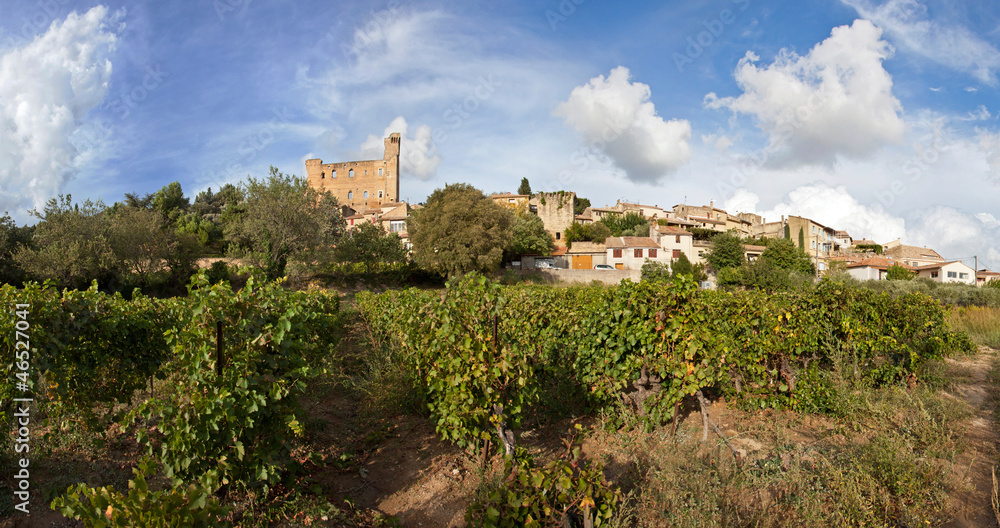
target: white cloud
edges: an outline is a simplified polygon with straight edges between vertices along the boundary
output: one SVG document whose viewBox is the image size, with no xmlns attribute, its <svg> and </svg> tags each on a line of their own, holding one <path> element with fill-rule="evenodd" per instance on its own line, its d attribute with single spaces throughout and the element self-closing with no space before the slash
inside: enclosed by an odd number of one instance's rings
<svg viewBox="0 0 1000 528">
<path fill-rule="evenodd" d="M 579 132 L 589 146 L 609 156 L 620 169 L 624 170 L 629 179 L 638 182 L 655 182 L 685 164 L 692 157 L 689 142 L 691 135 L 691 124 L 685 120 L 664 121 L 657 113 L 653 103 L 649 101 L 651 93 L 648 85 L 630 80 L 630 72 L 626 67 L 620 66 L 611 71 L 607 79 L 602 75 L 591 79 L 587 84 L 574 88 L 567 101 L 560 103 L 553 113 Z"/>
<path fill-rule="evenodd" d="M 882 242 L 905 237 L 906 233 L 905 221 L 886 212 L 878 206 L 865 206 L 852 196 L 844 186 L 831 187 L 822 181 L 797 187 L 789 192 L 782 201 L 766 211 L 756 210 L 759 197 L 750 191 L 740 190 L 725 205 L 726 210 L 748 212 L 756 212 L 770 222 L 779 221 L 781 217 L 790 215 L 806 217 L 836 230 L 845 230 L 854 238 L 867 238 Z"/>
<path fill-rule="evenodd" d="M 990 119 L 992 116 L 985 105 L 979 105 L 975 111 L 969 112 L 967 116 L 963 118 L 959 118 L 959 120 L 968 121 L 984 121 Z"/>
<path fill-rule="evenodd" d="M 1000 51 L 990 43 L 978 37 L 964 26 L 944 23 L 930 18 L 926 7 L 917 0 L 889 0 L 877 6 L 869 0 L 841 0 L 845 4 L 851 6 L 863 17 L 870 20 L 883 29 L 901 46 L 928 59 L 950 68 L 967 73 L 987 84 L 995 85 L 997 81 L 997 72 L 1000 67 Z"/>
<path fill-rule="evenodd" d="M 948 260 L 965 259 L 969 257 L 980 257 L 980 267 L 1000 265 L 1000 254 L 996 251 L 1000 246 L 1000 225 L 993 216 L 987 213 L 971 214 L 946 206 L 937 206 L 921 212 L 912 219 L 912 244 L 934 248 Z M 969 259 L 967 263 L 972 265 L 973 261 Z"/>
<path fill-rule="evenodd" d="M 994 182 L 1000 181 L 1000 133 L 982 129 L 977 129 L 979 140 L 979 147 L 982 153 L 985 157 L 989 168 L 987 175 L 987 179 Z"/>
<path fill-rule="evenodd" d="M 978 88 L 969 86 L 971 87 L 965 87 L 965 91 L 970 93 L 974 93 L 978 92 Z"/>
<path fill-rule="evenodd" d="M 39 207 L 49 198 L 59 193 L 100 146 L 100 142 L 80 137 L 89 112 L 101 104 L 107 95 L 112 68 L 110 57 L 117 47 L 122 11 L 109 15 L 106 6 L 96 6 L 82 15 L 73 12 L 63 21 L 54 21 L 46 32 L 22 47 L 13 49 L 0 56 L 0 208 L 12 211 L 32 206 Z"/>
<path fill-rule="evenodd" d="M 361 155 L 363 159 L 381 159 L 384 153 L 384 139 L 393 133 L 401 134 L 400 169 L 403 177 L 411 175 L 423 180 L 433 177 L 442 160 L 434 150 L 432 142 L 432 131 L 429 126 L 423 125 L 417 128 L 412 136 L 408 136 L 408 123 L 402 115 L 393 120 L 385 130 L 382 136 L 369 135 L 361 146 Z"/>
<path fill-rule="evenodd" d="M 755 117 L 761 130 L 769 135 L 768 153 L 770 165 L 791 165 L 819 163 L 831 164 L 839 157 L 864 158 L 876 153 L 886 144 L 902 142 L 905 130 L 901 104 L 892 93 L 892 79 L 881 63 L 893 54 L 891 46 L 881 38 L 881 30 L 865 20 L 856 20 L 853 25 L 834 28 L 829 38 L 817 45 L 804 57 L 784 48 L 772 64 L 758 68 L 759 57 L 748 51 L 735 70 L 735 79 L 743 91 L 740 96 L 720 98 L 713 92 L 704 97 L 707 108 L 724 108 Z"/>
</svg>

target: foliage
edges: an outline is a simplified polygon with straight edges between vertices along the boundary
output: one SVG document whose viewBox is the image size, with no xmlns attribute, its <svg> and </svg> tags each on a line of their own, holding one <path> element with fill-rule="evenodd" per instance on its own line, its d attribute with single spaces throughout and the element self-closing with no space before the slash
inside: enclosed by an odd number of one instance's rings
<svg viewBox="0 0 1000 528">
<path fill-rule="evenodd" d="M 911 280 L 918 274 L 914 271 L 906 268 L 898 264 L 894 264 L 888 268 L 886 278 L 888 280 Z"/>
<path fill-rule="evenodd" d="M 664 282 L 671 280 L 671 272 L 670 267 L 668 264 L 656 261 L 652 261 L 647 258 L 641 268 L 641 281 Z"/>
<path fill-rule="evenodd" d="M 117 277 L 118 263 L 112 247 L 108 232 L 109 224 L 103 203 L 87 200 L 82 204 L 73 204 L 70 194 L 48 200 L 42 212 L 34 209 L 31 214 L 40 220 L 33 234 L 33 248 L 23 247 L 15 253 L 14 260 L 32 279 L 51 279 L 61 286 L 73 288 L 85 288 L 94 278 L 102 284 L 109 284 Z"/>
<path fill-rule="evenodd" d="M 795 246 L 790 240 L 784 239 L 776 239 L 770 243 L 761 255 L 760 260 L 774 268 L 805 273 L 814 274 L 815 270 L 814 266 L 808 256 L 804 253 L 802 249 Z"/>
<path fill-rule="evenodd" d="M 0 284 L 20 285 L 26 278 L 24 271 L 14 259 L 14 255 L 24 248 L 30 249 L 34 228 L 29 226 L 18 227 L 10 216 L 6 213 L 0 219 Z"/>
<path fill-rule="evenodd" d="M 524 212 L 517 212 L 515 216 L 512 232 L 512 237 L 508 252 L 509 256 L 530 255 L 550 255 L 554 248 L 554 242 L 551 235 L 547 232 L 541 219 L 535 214 Z"/>
<path fill-rule="evenodd" d="M 696 264 L 691 263 L 686 254 L 682 252 L 678 258 L 671 263 L 671 276 L 675 278 L 683 275 L 692 277 L 696 282 L 700 282 L 708 280 L 708 276 L 705 272 L 703 263 Z"/>
<path fill-rule="evenodd" d="M 591 207 L 591 201 L 587 198 L 576 197 L 574 203 L 574 215 L 581 215 L 589 207 Z"/>
<path fill-rule="evenodd" d="M 153 196 L 151 205 L 154 210 L 160 213 L 169 225 L 173 225 L 190 206 L 189 199 L 184 196 L 182 188 L 179 182 L 175 181 L 157 191 Z"/>
<path fill-rule="evenodd" d="M 364 265 L 366 273 L 370 273 L 377 264 L 392 264 L 405 262 L 408 257 L 408 253 L 399 236 L 394 233 L 387 232 L 381 223 L 364 222 L 347 231 L 337 242 L 337 256 L 339 261 L 344 262 L 360 263 Z"/>
<path fill-rule="evenodd" d="M 413 258 L 421 267 L 450 277 L 474 271 L 489 272 L 498 268 L 511 238 L 514 221 L 513 213 L 498 205 L 478 190 L 466 184 L 459 183 L 446 186 L 433 192 L 422 209 L 417 210 L 409 217 L 407 225 L 413 248 Z"/>
<path fill-rule="evenodd" d="M 598 223 L 602 223 L 608 227 L 611 236 L 649 236 L 649 222 L 642 214 L 634 211 L 630 211 L 622 215 L 607 215 Z"/>
<path fill-rule="evenodd" d="M 570 248 L 574 241 L 591 241 L 599 243 L 603 243 L 611 234 L 610 229 L 602 222 L 580 223 L 574 222 L 565 230 L 565 240 Z"/>
<path fill-rule="evenodd" d="M 3 322 L 3 340 L 10 350 L 15 350 L 17 330 L 26 325 L 31 350 L 20 350 L 17 361 L 29 361 L 32 368 L 31 379 L 15 380 L 13 374 L 0 382 L 0 395 L 9 403 L 16 381 L 25 382 L 40 400 L 46 401 L 51 412 L 61 409 L 79 414 L 92 429 L 101 430 L 95 410 L 110 413 L 115 404 L 128 403 L 136 390 L 142 388 L 152 376 L 159 375 L 159 367 L 168 358 L 164 332 L 175 325 L 184 312 L 175 301 L 160 301 L 135 293 L 131 301 L 125 301 L 120 294 L 108 295 L 97 291 L 96 282 L 88 290 L 65 290 L 60 293 L 49 282 L 43 286 L 30 281 L 19 291 L 8 285 L 0 288 L 0 298 L 6 306 L 23 305 L 24 312 L 18 312 L 20 324 L 12 318 Z M 13 352 L 9 360 L 12 366 L 15 358 Z"/>
<path fill-rule="evenodd" d="M 225 224 L 225 233 L 230 242 L 228 253 L 231 258 L 243 259 L 264 271 L 269 279 L 283 277 L 289 258 L 297 258 L 309 262 L 326 258 L 325 255 L 344 231 L 345 223 L 336 200 L 329 192 L 321 192 L 310 186 L 304 178 L 286 175 L 272 166 L 267 179 L 259 180 L 252 177 L 242 184 L 246 199 L 239 206 L 226 208 L 228 213 L 232 209 L 232 218 Z"/>
<path fill-rule="evenodd" d="M 521 195 L 526 195 L 530 196 L 532 194 L 530 185 L 529 181 L 527 177 L 522 177 L 517 193 Z"/>
<path fill-rule="evenodd" d="M 744 249 L 742 241 L 739 237 L 729 233 L 718 233 L 712 239 L 711 250 L 706 257 L 708 264 L 714 269 L 719 272 L 728 268 L 738 268 L 746 261 Z"/>
<path fill-rule="evenodd" d="M 85 528 L 130 528 L 134 527 L 159 528 L 180 527 L 204 528 L 230 526 L 223 519 L 232 508 L 221 506 L 218 498 L 212 496 L 216 486 L 197 483 L 169 488 L 162 491 L 150 491 L 146 479 L 155 473 L 155 464 L 147 459 L 140 462 L 138 467 L 133 469 L 135 478 L 129 481 L 129 491 L 125 496 L 110 486 L 95 488 L 82 484 L 71 486 L 64 495 L 55 499 L 51 506 L 66 517 L 82 521 Z"/>
<path fill-rule="evenodd" d="M 251 277 L 244 288 L 234 292 L 226 281 L 210 286 L 204 273 L 198 273 L 189 287 L 190 319 L 166 334 L 175 355 L 168 369 L 176 374 L 170 392 L 143 404 L 131 414 L 133 421 L 141 418 L 151 424 L 151 429 L 140 428 L 137 437 L 149 454 L 156 455 L 175 484 L 217 478 L 222 483 L 243 488 L 272 486 L 291 464 L 290 451 L 292 440 L 304 432 L 298 398 L 311 374 L 310 366 L 331 344 L 336 335 L 338 298 L 321 291 L 288 292 L 277 282 L 261 282 L 262 276 Z M 223 343 L 221 364 L 216 350 L 219 325 Z"/>
<path fill-rule="evenodd" d="M 567 453 L 543 467 L 537 467 L 532 457 L 521 449 L 516 456 L 506 459 L 503 471 L 506 477 L 501 487 L 490 491 L 485 499 L 470 504 L 466 513 L 466 522 L 471 526 L 504 528 L 557 526 L 594 527 L 607 526 L 623 504 L 621 489 L 611 487 L 604 477 L 601 463 L 584 460 L 581 445 L 569 440 Z"/>
<path fill-rule="evenodd" d="M 873 252 L 880 255 L 884 253 L 883 247 L 878 244 L 859 244 L 854 246 L 854 251 L 867 252 Z"/>
</svg>

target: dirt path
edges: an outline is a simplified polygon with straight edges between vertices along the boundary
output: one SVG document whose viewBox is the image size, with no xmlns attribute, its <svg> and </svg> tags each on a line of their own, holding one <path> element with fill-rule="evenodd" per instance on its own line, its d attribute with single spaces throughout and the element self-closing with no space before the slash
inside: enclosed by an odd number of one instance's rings
<svg viewBox="0 0 1000 528">
<path fill-rule="evenodd" d="M 993 375 L 995 363 L 998 358 L 997 351 L 981 346 L 979 353 L 971 357 L 946 360 L 949 370 L 958 374 L 955 392 L 972 407 L 973 415 L 966 420 L 968 450 L 955 461 L 958 472 L 966 476 L 960 486 L 964 489 L 957 496 L 958 514 L 947 526 L 957 528 L 972 527 L 996 527 L 998 522 L 991 503 L 993 488 L 992 470 L 1000 458 L 998 447 L 1000 436 L 996 413 L 1000 392 Z"/>
</svg>

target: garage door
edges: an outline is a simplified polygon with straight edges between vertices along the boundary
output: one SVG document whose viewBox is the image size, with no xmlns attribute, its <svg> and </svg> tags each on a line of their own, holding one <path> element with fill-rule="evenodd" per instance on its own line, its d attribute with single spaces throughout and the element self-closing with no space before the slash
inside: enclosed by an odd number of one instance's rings
<svg viewBox="0 0 1000 528">
<path fill-rule="evenodd" d="M 592 269 L 592 255 L 574 255 L 573 258 L 573 269 Z"/>
</svg>

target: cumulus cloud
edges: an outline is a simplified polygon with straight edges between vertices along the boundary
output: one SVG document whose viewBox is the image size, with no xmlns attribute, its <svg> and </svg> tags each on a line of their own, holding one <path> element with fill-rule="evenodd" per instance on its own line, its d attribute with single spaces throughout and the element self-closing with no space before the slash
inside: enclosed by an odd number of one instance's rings
<svg viewBox="0 0 1000 528">
<path fill-rule="evenodd" d="M 995 183 L 1000 181 L 1000 133 L 982 129 L 977 129 L 979 141 L 978 145 L 982 153 L 985 157 L 989 168 L 987 175 L 987 179 Z"/>
<path fill-rule="evenodd" d="M 634 182 L 654 183 L 688 162 L 691 156 L 690 144 L 691 126 L 687 120 L 665 120 L 657 114 L 654 104 L 649 101 L 651 94 L 649 85 L 631 81 L 629 69 L 619 65 L 606 78 L 602 75 L 591 79 L 587 84 L 574 88 L 568 99 L 557 106 L 553 114 L 564 119 L 566 124 L 577 130 L 591 148 L 607 156 Z"/>
<path fill-rule="evenodd" d="M 414 132 L 412 136 L 408 135 L 408 124 L 404 116 L 399 116 L 390 123 L 381 136 L 369 135 L 361 146 L 361 156 L 365 159 L 381 159 L 384 152 L 384 139 L 393 133 L 399 133 L 401 137 L 400 168 L 402 176 L 413 176 L 423 180 L 429 179 L 436 174 L 437 169 L 441 162 L 441 157 L 435 152 L 432 142 L 432 129 L 426 125 L 419 126 Z"/>
<path fill-rule="evenodd" d="M 0 56 L 0 207 L 9 210 L 41 206 L 49 198 L 59 193 L 98 146 L 94 141 L 79 142 L 80 148 L 74 145 L 74 136 L 82 133 L 89 112 L 101 104 L 107 95 L 112 68 L 111 57 L 117 46 L 122 13 L 109 14 L 105 6 L 97 6 L 81 15 L 73 11 L 64 21 L 53 22 L 46 32 L 24 46 L 10 50 Z"/>
<path fill-rule="evenodd" d="M 854 239 L 867 238 L 882 242 L 905 237 L 907 232 L 904 220 L 888 213 L 878 206 L 867 206 L 862 204 L 848 192 L 844 186 L 832 187 L 822 182 L 818 182 L 801 186 L 789 192 L 782 201 L 766 211 L 757 211 L 758 195 L 744 189 L 739 191 L 724 204 L 727 211 L 754 212 L 761 215 L 769 222 L 778 221 L 781 217 L 790 215 L 806 217 L 836 230 L 846 230 Z"/>
<path fill-rule="evenodd" d="M 862 16 L 885 30 L 901 46 L 930 60 L 955 70 L 967 73 L 987 84 L 995 85 L 997 81 L 997 72 L 1000 68 L 1000 50 L 976 35 L 964 26 L 943 22 L 939 19 L 932 20 L 925 5 L 916 0 L 889 0 L 877 5 L 870 0 L 841 0 L 845 4 L 851 6 Z"/>
<path fill-rule="evenodd" d="M 892 78 L 881 64 L 894 53 L 892 47 L 881 38 L 882 32 L 869 21 L 857 20 L 853 25 L 834 28 L 829 38 L 817 45 L 804 56 L 783 48 L 772 64 L 758 67 L 759 57 L 750 51 L 738 63 L 735 78 L 743 93 L 737 97 L 720 98 L 713 92 L 704 97 L 706 107 L 716 109 L 727 108 L 735 114 L 754 116 L 760 129 L 769 136 L 769 163 L 774 165 L 831 164 L 839 157 L 864 158 L 878 152 L 885 144 L 902 142 L 906 126 L 901 116 L 902 106 L 892 93 Z"/>
<path fill-rule="evenodd" d="M 973 262 L 972 257 L 979 257 L 980 268 L 1000 266 L 1000 254 L 996 248 L 1000 248 L 1000 224 L 992 214 L 987 213 L 971 214 L 948 206 L 937 206 L 921 212 L 911 219 L 912 229 L 912 244 L 931 247 L 950 260 L 970 258 L 966 262 L 971 266 Z"/>
</svg>

